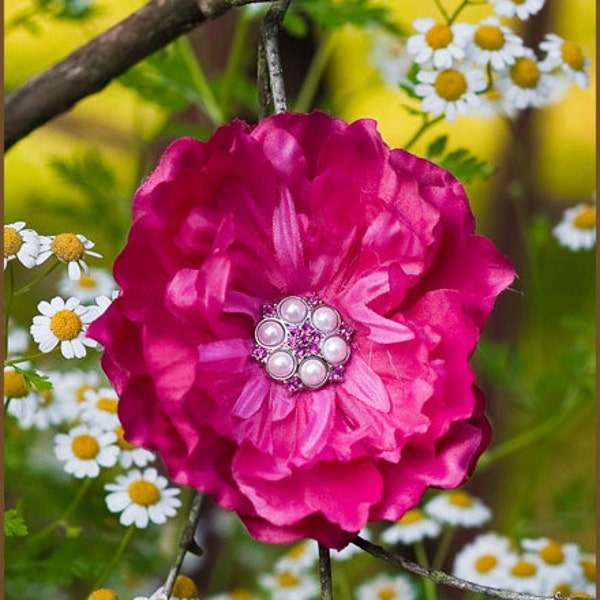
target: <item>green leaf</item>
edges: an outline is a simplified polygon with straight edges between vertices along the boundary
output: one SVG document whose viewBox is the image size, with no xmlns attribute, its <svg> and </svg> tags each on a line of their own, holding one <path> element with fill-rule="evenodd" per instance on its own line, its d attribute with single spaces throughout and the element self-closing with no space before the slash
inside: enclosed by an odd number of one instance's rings
<svg viewBox="0 0 600 600">
<path fill-rule="evenodd" d="M 440 155 L 444 152 L 449 137 L 445 134 L 440 136 L 433 140 L 429 145 L 427 149 L 427 157 L 432 158 Z"/>
<path fill-rule="evenodd" d="M 295 37 L 302 38 L 307 36 L 309 31 L 308 25 L 305 17 L 293 11 L 287 10 L 283 23 L 285 30 L 291 35 Z"/>
<path fill-rule="evenodd" d="M 28 535 L 28 529 L 22 516 L 19 515 L 17 509 L 12 508 L 5 511 L 4 516 L 4 533 L 6 537 L 18 536 L 22 537 Z"/>
<path fill-rule="evenodd" d="M 373 5 L 370 0 L 346 0 L 342 2 L 331 0 L 298 0 L 291 5 L 292 12 L 308 15 L 312 20 L 325 29 L 333 29 L 342 27 L 346 25 L 353 25 L 361 28 L 370 25 L 377 25 L 389 28 L 394 28 L 389 9 L 383 6 Z"/>
<path fill-rule="evenodd" d="M 29 392 L 32 388 L 39 392 L 52 390 L 52 384 L 47 375 L 41 374 L 31 369 L 24 369 L 14 365 L 15 372 L 23 376 L 25 380 L 25 386 Z"/>
<path fill-rule="evenodd" d="M 448 153 L 441 161 L 437 161 L 439 165 L 451 172 L 457 179 L 464 183 L 469 183 L 477 178 L 486 179 L 495 173 L 496 169 L 492 164 L 484 160 L 479 159 L 475 156 L 466 148 L 459 148 Z"/>
</svg>

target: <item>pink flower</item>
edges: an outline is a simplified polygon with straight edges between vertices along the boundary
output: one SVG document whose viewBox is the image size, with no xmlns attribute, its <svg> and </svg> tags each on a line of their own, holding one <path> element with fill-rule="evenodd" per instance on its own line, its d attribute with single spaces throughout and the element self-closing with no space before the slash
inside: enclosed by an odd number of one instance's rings
<svg viewBox="0 0 600 600">
<path fill-rule="evenodd" d="M 285 114 L 269 117 L 255 127 L 238 121 L 219 129 L 206 144 L 186 137 L 173 143 L 135 196 L 130 237 L 115 265 L 115 277 L 123 292 L 88 330 L 106 348 L 102 364 L 120 397 L 119 414 L 129 441 L 160 453 L 174 481 L 208 492 L 222 507 L 237 512 L 253 536 L 266 542 L 285 543 L 309 536 L 330 547 L 341 548 L 370 520 L 396 520 L 417 504 L 426 487 L 452 488 L 462 483 L 489 442 L 490 430 L 468 360 L 497 295 L 513 281 L 514 270 L 487 239 L 474 234 L 474 221 L 462 185 L 446 171 L 403 150 L 389 150 L 370 119 L 347 123 L 321 113 Z"/>
</svg>

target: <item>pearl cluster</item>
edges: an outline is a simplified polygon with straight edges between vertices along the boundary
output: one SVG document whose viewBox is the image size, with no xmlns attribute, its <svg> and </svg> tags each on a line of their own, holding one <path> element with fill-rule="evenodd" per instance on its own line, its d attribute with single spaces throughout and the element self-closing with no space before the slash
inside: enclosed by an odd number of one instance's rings
<svg viewBox="0 0 600 600">
<path fill-rule="evenodd" d="M 338 312 L 332 307 L 323 303 L 315 293 L 305 297 L 287 296 L 275 304 L 265 304 L 262 308 L 262 317 L 256 326 L 254 334 L 256 343 L 252 352 L 252 357 L 264 366 L 266 374 L 272 379 L 285 385 L 286 389 L 293 393 L 305 388 L 318 389 L 329 383 L 335 383 L 342 380 L 345 366 L 351 355 L 352 328 L 343 322 Z"/>
</svg>

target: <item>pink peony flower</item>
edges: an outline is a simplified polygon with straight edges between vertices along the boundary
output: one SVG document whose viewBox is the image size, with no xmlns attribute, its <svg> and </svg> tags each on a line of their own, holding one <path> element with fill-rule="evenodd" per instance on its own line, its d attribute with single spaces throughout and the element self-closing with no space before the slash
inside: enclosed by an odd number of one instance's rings
<svg viewBox="0 0 600 600">
<path fill-rule="evenodd" d="M 286 543 L 309 536 L 334 549 L 344 547 L 369 520 L 396 520 L 417 504 L 426 487 L 452 488 L 462 483 L 489 442 L 490 430 L 468 361 L 497 295 L 513 281 L 513 269 L 487 239 L 474 234 L 474 221 L 462 185 L 446 171 L 405 151 L 388 149 L 370 119 L 348 124 L 327 114 L 283 114 L 269 117 L 255 127 L 238 121 L 219 129 L 207 143 L 188 138 L 174 141 L 134 198 L 132 232 L 113 270 L 122 292 L 88 332 L 104 346 L 103 366 L 120 397 L 119 414 L 130 442 L 160 453 L 174 481 L 208 492 L 223 508 L 237 512 L 253 536 L 265 542 Z"/>
</svg>

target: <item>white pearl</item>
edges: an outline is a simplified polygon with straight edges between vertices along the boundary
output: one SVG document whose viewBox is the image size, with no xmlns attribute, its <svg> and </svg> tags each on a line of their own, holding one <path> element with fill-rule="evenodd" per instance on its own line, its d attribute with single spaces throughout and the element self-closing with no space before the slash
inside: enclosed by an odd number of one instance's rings
<svg viewBox="0 0 600 600">
<path fill-rule="evenodd" d="M 315 328 L 322 332 L 327 333 L 335 330 L 339 324 L 339 315 L 333 308 L 323 305 L 325 306 L 320 306 L 313 312 L 312 321 Z"/>
<path fill-rule="evenodd" d="M 260 344 L 266 347 L 275 347 L 282 343 L 285 337 L 285 330 L 282 324 L 275 320 L 271 319 L 267 319 L 260 322 L 257 326 L 255 332 L 255 338 Z"/>
<path fill-rule="evenodd" d="M 335 335 L 327 337 L 322 344 L 322 348 L 321 351 L 324 358 L 332 365 L 338 365 L 344 363 L 348 358 L 350 354 L 350 348 L 347 342 L 342 337 Z"/>
<path fill-rule="evenodd" d="M 296 367 L 296 358 L 287 351 L 279 350 L 274 352 L 269 357 L 266 362 L 266 370 L 271 377 L 278 380 L 283 380 L 292 375 Z"/>
<path fill-rule="evenodd" d="M 301 363 L 298 371 L 298 375 L 303 384 L 309 387 L 315 388 L 320 386 L 327 380 L 327 368 L 325 363 L 320 358 L 312 357 L 305 360 Z"/>
<path fill-rule="evenodd" d="M 279 304 L 278 310 L 281 317 L 286 321 L 290 323 L 301 323 L 305 318 L 308 313 L 308 308 L 305 302 L 301 298 L 293 296 L 284 298 Z"/>
</svg>

